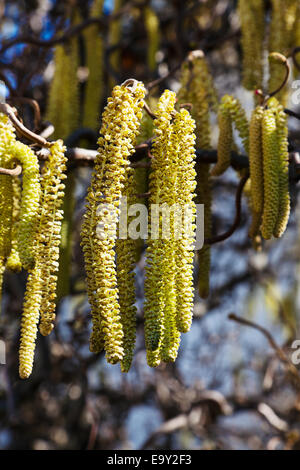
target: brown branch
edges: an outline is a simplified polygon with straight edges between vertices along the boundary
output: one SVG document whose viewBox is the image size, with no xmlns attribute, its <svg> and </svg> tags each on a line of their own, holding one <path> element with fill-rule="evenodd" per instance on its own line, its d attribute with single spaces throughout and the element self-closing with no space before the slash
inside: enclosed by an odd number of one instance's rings
<svg viewBox="0 0 300 470">
<path fill-rule="evenodd" d="M 267 99 L 274 96 L 280 92 L 285 86 L 288 82 L 291 70 L 291 68 L 286 57 L 284 55 L 277 52 L 274 52 L 269 55 L 269 60 L 279 65 L 283 65 L 285 68 L 285 76 L 281 84 L 273 91 L 269 93 L 266 97 L 266 99 Z"/>
<path fill-rule="evenodd" d="M 21 174 L 22 170 L 22 169 L 21 165 L 17 165 L 16 167 L 12 169 L 0 168 L 0 174 L 12 176 L 17 176 Z"/>
<path fill-rule="evenodd" d="M 299 46 L 297 47 L 296 47 L 292 50 L 291 55 L 293 62 L 294 66 L 296 67 L 299 72 L 300 70 L 300 63 L 298 62 L 296 57 L 299 52 L 300 54 L 300 46 Z"/>
<path fill-rule="evenodd" d="M 240 224 L 241 218 L 241 205 L 243 190 L 246 183 L 249 177 L 249 172 L 246 175 L 242 177 L 239 183 L 236 194 L 235 205 L 236 209 L 235 218 L 233 223 L 229 229 L 224 233 L 204 240 L 204 244 L 210 245 L 218 243 L 227 239 L 236 231 Z"/>
<path fill-rule="evenodd" d="M 16 116 L 12 107 L 6 103 L 0 103 L 0 112 L 6 114 L 9 118 L 15 128 L 21 135 L 25 137 L 29 140 L 37 144 L 42 147 L 49 147 L 52 145 L 47 140 L 31 131 L 23 125 L 23 124 Z"/>
<path fill-rule="evenodd" d="M 293 117 L 299 120 L 300 120 L 300 114 L 286 108 L 284 110 L 285 114 L 290 115 L 288 116 Z"/>
<path fill-rule="evenodd" d="M 299 387 L 300 387 L 300 377 L 297 369 L 292 363 L 286 355 L 281 347 L 277 345 L 271 334 L 263 327 L 253 322 L 238 316 L 233 313 L 227 315 L 229 319 L 243 325 L 248 326 L 261 332 L 265 337 L 281 362 L 287 367 L 287 369 L 292 376 Z"/>
<path fill-rule="evenodd" d="M 56 36 L 48 40 L 44 40 L 39 38 L 27 35 L 21 35 L 3 43 L 0 53 L 3 54 L 7 50 L 17 44 L 29 44 L 35 46 L 41 47 L 50 48 L 58 44 L 64 43 L 73 37 L 79 34 L 88 27 L 93 24 L 98 24 L 99 28 L 106 29 L 109 22 L 116 20 L 125 13 L 137 4 L 138 6 L 138 2 L 127 2 L 129 3 L 118 11 L 112 14 L 107 17 L 97 17 L 89 18 L 78 25 L 72 26 L 66 30 L 64 34 Z"/>
<path fill-rule="evenodd" d="M 37 129 L 41 121 L 41 117 L 40 108 L 38 102 L 35 100 L 27 97 L 15 96 L 14 96 L 10 98 L 9 97 L 8 102 L 17 102 L 27 104 L 33 109 L 34 115 L 34 123 L 35 129 Z"/>
</svg>

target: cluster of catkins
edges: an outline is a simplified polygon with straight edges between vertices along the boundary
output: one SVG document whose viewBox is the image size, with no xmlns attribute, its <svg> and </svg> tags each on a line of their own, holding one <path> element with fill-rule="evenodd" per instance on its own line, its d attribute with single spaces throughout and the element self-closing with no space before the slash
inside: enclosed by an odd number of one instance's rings
<svg viewBox="0 0 300 470">
<path fill-rule="evenodd" d="M 122 372 L 128 372 L 132 361 L 136 332 L 136 318 L 134 272 L 137 256 L 137 243 L 130 236 L 122 238 L 118 237 L 121 196 L 126 196 L 128 209 L 136 200 L 136 182 L 129 162 L 140 128 L 144 103 L 145 89 L 141 82 L 131 81 L 115 87 L 102 116 L 102 125 L 98 142 L 99 148 L 91 183 L 88 191 L 86 211 L 82 227 L 82 245 L 85 261 L 88 295 L 91 307 L 93 328 L 90 340 L 90 349 L 94 352 L 105 350 L 107 362 L 114 364 L 120 362 Z M 146 254 L 145 304 L 144 309 L 147 358 L 149 366 L 156 366 L 162 361 L 168 362 L 176 360 L 180 339 L 180 333 L 189 331 L 191 325 L 193 305 L 193 246 L 195 234 L 195 215 L 194 191 L 196 186 L 194 121 L 186 109 L 175 111 L 176 93 L 166 90 L 158 101 L 154 123 L 153 155 L 149 186 L 150 191 L 149 206 L 149 229 Z M 163 240 L 161 208 L 169 208 L 176 204 L 183 208 L 188 207 L 184 226 L 179 235 L 174 212 L 171 210 L 168 236 Z"/>
<path fill-rule="evenodd" d="M 222 174 L 231 164 L 231 153 L 234 146 L 232 124 L 234 124 L 243 144 L 245 152 L 249 156 L 250 178 L 250 205 L 252 216 L 252 222 L 249 232 L 249 236 L 258 242 L 260 235 L 265 239 L 269 239 L 273 236 L 277 238 L 281 237 L 286 229 L 290 212 L 289 177 L 288 159 L 289 161 L 287 116 L 283 107 L 275 97 L 268 98 L 264 104 L 257 106 L 254 110 L 249 124 L 245 113 L 239 101 L 226 94 L 221 101 L 218 113 L 219 132 L 218 149 L 218 161 L 210 173 L 215 176 Z"/>
<path fill-rule="evenodd" d="M 292 48 L 300 45 L 300 2 L 297 0 L 272 0 L 268 3 L 263 0 L 239 0 L 238 5 L 238 10 L 240 19 L 242 35 L 241 39 L 243 52 L 243 83 L 245 87 L 250 90 L 259 89 L 263 88 L 264 82 L 264 72 L 266 69 L 264 62 L 265 52 L 265 45 L 270 53 L 277 52 L 288 56 Z M 270 62 L 269 67 L 269 74 L 268 87 L 269 91 L 276 90 L 283 80 L 285 71 L 274 62 Z M 286 89 L 282 89 L 278 96 L 279 101 L 284 105 L 288 97 Z M 271 6 L 268 12 L 266 6 Z M 270 16 L 270 23 L 266 20 Z"/>
<path fill-rule="evenodd" d="M 22 166 L 22 177 L 0 174 L 0 211 L 1 215 L 0 242 L 0 259 L 1 285 L 5 269 L 18 272 L 24 268 L 28 273 L 27 283 L 21 323 L 21 332 L 19 356 L 19 372 L 21 378 L 27 378 L 31 374 L 33 362 L 38 323 L 41 334 L 47 335 L 52 331 L 55 314 L 55 308 L 56 286 L 62 213 L 60 209 L 64 192 L 65 165 L 64 146 L 61 140 L 49 144 L 49 157 L 43 167 L 41 176 L 38 159 L 32 149 L 16 139 L 14 128 L 6 115 L 0 113 L 0 167 L 6 169 L 13 169 L 17 163 Z"/>
</svg>

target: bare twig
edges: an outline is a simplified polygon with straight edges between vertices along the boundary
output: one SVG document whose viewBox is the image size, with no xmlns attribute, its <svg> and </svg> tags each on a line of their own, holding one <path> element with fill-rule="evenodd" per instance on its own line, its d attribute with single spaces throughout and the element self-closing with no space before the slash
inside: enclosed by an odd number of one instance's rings
<svg viewBox="0 0 300 470">
<path fill-rule="evenodd" d="M 12 169 L 0 168 L 0 174 L 12 176 L 16 176 L 20 175 L 22 171 L 22 167 L 19 165 L 16 166 L 16 167 Z"/>
<path fill-rule="evenodd" d="M 296 47 L 292 50 L 291 55 L 293 62 L 294 66 L 300 71 L 300 64 L 297 59 L 296 57 L 299 52 L 300 54 L 300 46 L 298 47 Z"/>
<path fill-rule="evenodd" d="M 98 24 L 100 28 L 104 29 L 107 28 L 108 23 L 116 20 L 134 6 L 135 6 L 136 2 L 129 2 L 118 11 L 111 15 L 107 17 L 95 17 L 89 18 L 78 25 L 72 26 L 65 31 L 65 33 L 54 37 L 48 40 L 44 40 L 37 37 L 26 35 L 21 35 L 14 38 L 3 43 L 2 48 L 0 49 L 1 55 L 7 50 L 17 44 L 29 44 L 35 46 L 41 47 L 50 48 L 58 44 L 64 43 L 73 37 L 79 34 L 88 27 L 93 24 Z"/>
<path fill-rule="evenodd" d="M 281 347 L 277 345 L 271 334 L 263 327 L 251 321 L 238 316 L 232 313 L 227 316 L 231 320 L 241 324 L 255 329 L 261 332 L 266 338 L 279 359 L 287 368 L 287 369 L 297 384 L 298 387 L 300 387 L 300 377 L 297 368 L 294 366 L 286 355 Z"/>
<path fill-rule="evenodd" d="M 48 141 L 39 135 L 36 134 L 24 126 L 22 122 L 17 118 L 14 112 L 14 109 L 9 105 L 5 103 L 0 103 L 0 111 L 8 116 L 13 125 L 20 134 L 25 137 L 29 140 L 35 143 L 36 143 L 42 147 L 49 147 L 52 145 Z"/>
<path fill-rule="evenodd" d="M 224 233 L 204 240 L 204 243 L 210 245 L 218 243 L 227 239 L 233 234 L 240 224 L 241 214 L 241 203 L 243 190 L 246 183 L 249 177 L 249 174 L 246 174 L 246 175 L 242 177 L 239 184 L 237 189 L 235 202 L 236 210 L 235 218 L 233 223 L 229 230 L 228 230 Z"/>
<path fill-rule="evenodd" d="M 274 52 L 270 54 L 269 59 L 275 62 L 279 65 L 283 65 L 285 68 L 285 76 L 281 84 L 273 91 L 269 93 L 266 97 L 266 99 L 267 99 L 276 95 L 277 94 L 284 88 L 288 81 L 290 75 L 291 69 L 291 68 L 286 57 L 282 54 L 275 52 Z"/>
</svg>

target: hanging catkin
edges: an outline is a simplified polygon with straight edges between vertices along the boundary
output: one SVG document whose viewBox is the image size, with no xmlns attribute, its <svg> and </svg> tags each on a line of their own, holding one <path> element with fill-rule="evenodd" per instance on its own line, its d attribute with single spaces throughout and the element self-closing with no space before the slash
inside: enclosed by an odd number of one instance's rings
<svg viewBox="0 0 300 470">
<path fill-rule="evenodd" d="M 244 149 L 248 155 L 249 151 L 249 124 L 244 110 L 239 100 L 229 95 L 224 95 L 219 106 L 218 116 L 219 128 L 218 151 L 218 159 L 217 163 L 213 168 L 210 175 L 218 176 L 226 171 L 226 170 L 230 165 L 230 160 L 233 143 L 232 124 L 234 124 L 242 141 Z"/>
<path fill-rule="evenodd" d="M 59 252 L 59 247 L 61 239 L 61 222 L 63 218 L 63 212 L 61 209 L 65 186 L 62 181 L 66 178 L 65 172 L 66 166 L 65 148 L 62 141 L 59 140 L 51 145 L 49 157 L 43 168 L 41 186 L 42 190 L 41 209 L 37 239 L 37 252 L 36 263 L 40 265 L 40 274 L 43 282 L 41 287 L 42 293 L 40 312 L 41 317 L 40 328 L 40 332 L 45 336 L 51 333 L 54 326 L 53 322 L 55 318 L 55 306 Z"/>
<path fill-rule="evenodd" d="M 157 366 L 161 360 L 167 362 L 176 360 L 180 339 L 180 331 L 186 332 L 190 328 L 192 316 L 193 288 L 193 250 L 191 246 L 194 240 L 195 218 L 194 191 L 196 186 L 194 165 L 195 149 L 195 137 L 193 133 L 195 125 L 187 110 L 183 110 L 175 115 L 172 123 L 176 95 L 167 89 L 160 98 L 156 112 L 157 118 L 154 122 L 155 126 L 155 135 L 152 152 L 153 153 L 152 168 L 150 175 L 150 201 L 151 207 L 150 222 L 152 222 L 154 211 L 157 215 L 155 226 L 157 233 L 148 240 L 145 291 L 145 335 L 148 364 L 153 367 Z M 178 237 L 178 221 L 184 212 L 188 205 L 187 224 L 188 229 Z M 168 211 L 168 227 L 167 234 L 165 231 L 166 211 Z M 176 210 L 181 211 L 179 216 Z"/>
<path fill-rule="evenodd" d="M 97 24 L 93 24 L 84 32 L 86 60 L 86 66 L 88 69 L 88 77 L 85 89 L 83 119 L 83 126 L 93 129 L 99 129 L 99 111 L 103 94 L 103 40 L 100 34 L 99 27 Z M 104 0 L 94 0 L 91 9 L 91 18 L 101 17 Z"/>
<path fill-rule="evenodd" d="M 145 93 L 145 89 L 142 83 L 134 81 L 131 87 L 126 84 L 115 87 L 102 116 L 101 135 L 98 141 L 99 148 L 91 184 L 88 192 L 86 211 L 81 233 L 87 276 L 87 287 L 93 323 L 93 329 L 90 344 L 90 349 L 95 352 L 99 352 L 104 346 L 108 363 L 115 363 L 123 359 L 124 355 L 123 342 L 123 330 L 120 315 L 120 307 L 118 301 L 118 294 L 114 251 L 117 233 L 117 220 L 119 213 L 119 205 L 126 172 L 129 162 L 128 157 L 134 150 L 134 144 L 142 116 L 141 109 Z"/>
<path fill-rule="evenodd" d="M 12 218 L 11 241 L 11 250 L 8 258 L 6 263 L 6 267 L 12 271 L 19 272 L 22 268 L 18 247 L 18 235 L 20 214 L 21 200 L 21 182 L 18 176 L 11 177 L 12 181 L 13 200 L 12 213 Z"/>
<path fill-rule="evenodd" d="M 212 176 L 218 176 L 225 172 L 229 168 L 231 160 L 231 153 L 233 142 L 232 124 L 230 114 L 226 106 L 222 102 L 218 111 L 218 117 L 219 133 L 217 153 L 217 161 L 216 165 L 212 168 L 211 173 Z"/>
<path fill-rule="evenodd" d="M 49 334 L 52 330 L 55 316 L 56 274 L 58 267 L 58 260 L 62 212 L 60 208 L 62 201 L 64 185 L 62 181 L 65 177 L 64 173 L 65 167 L 65 160 L 63 143 L 59 140 L 51 145 L 49 158 L 45 164 L 42 177 L 42 206 L 35 241 L 36 246 L 34 267 L 29 269 L 29 275 L 27 281 L 21 324 L 21 333 L 19 355 L 19 373 L 21 378 L 28 378 L 32 372 L 38 323 L 41 316 L 40 330 L 43 335 Z"/>
<path fill-rule="evenodd" d="M 55 69 L 53 78 L 50 87 L 46 114 L 48 120 L 55 126 L 54 139 L 65 139 L 78 127 L 79 113 L 79 102 L 77 74 L 78 60 L 78 53 L 77 40 L 73 38 L 70 42 L 64 45 L 57 45 L 54 52 L 54 63 Z"/>
<path fill-rule="evenodd" d="M 249 236 L 254 239 L 258 233 L 260 228 L 264 202 L 264 193 L 263 170 L 263 159 L 262 136 L 262 129 L 263 107 L 259 106 L 253 111 L 251 119 L 249 134 L 250 139 L 249 152 L 250 177 L 251 181 L 251 199 L 252 221 L 249 233 Z"/>
<path fill-rule="evenodd" d="M 279 143 L 275 117 L 273 111 L 270 109 L 266 109 L 263 114 L 262 127 L 263 153 L 264 188 L 264 206 L 261 230 L 262 236 L 266 239 L 270 239 L 272 236 L 278 219 L 279 197 L 279 154 Z"/>
<path fill-rule="evenodd" d="M 183 110 L 174 117 L 174 133 L 180 144 L 177 163 L 176 202 L 180 207 L 188 209 L 187 227 L 186 231 L 182 233 L 182 238 L 175 242 L 176 250 L 176 324 L 179 331 L 185 333 L 189 331 L 192 323 L 193 303 L 194 292 L 193 283 L 193 260 L 194 256 L 193 245 L 195 234 L 195 219 L 196 209 L 195 204 L 196 172 L 194 168 L 195 164 L 195 134 L 194 136 L 195 123 L 189 114 L 187 110 Z"/>
<path fill-rule="evenodd" d="M 41 286 L 42 282 L 41 278 L 40 265 L 37 264 L 28 276 L 22 314 L 20 343 L 19 352 L 19 374 L 22 379 L 28 378 L 31 374 L 34 360 L 35 346 L 38 325 L 40 314 L 40 307 L 42 292 Z"/>
<path fill-rule="evenodd" d="M 121 37 L 122 27 L 122 17 L 120 17 L 110 22 L 109 27 L 109 45 L 112 47 L 119 45 L 118 44 Z M 110 55 L 110 60 L 112 69 L 116 72 L 120 69 L 120 50 L 117 46 L 112 52 Z M 113 14 L 115 14 L 120 10 L 122 6 L 123 0 L 113 0 Z M 110 75 L 110 86 L 114 86 L 116 81 L 114 77 Z"/>
<path fill-rule="evenodd" d="M 238 5 L 238 10 L 241 26 L 241 31 L 242 33 L 241 40 L 243 55 L 243 84 L 246 89 L 253 90 L 262 87 L 263 71 L 263 51 L 265 14 L 264 7 L 264 0 L 239 0 Z"/>
<path fill-rule="evenodd" d="M 278 101 L 277 99 L 273 97 L 268 102 L 268 106 L 275 114 L 278 138 L 279 154 L 279 208 L 278 215 L 273 235 L 277 238 L 282 236 L 286 229 L 289 218 L 290 212 L 289 176 L 289 164 L 288 137 L 287 116 L 282 105 Z"/>
<path fill-rule="evenodd" d="M 128 210 L 132 205 L 137 203 L 137 188 L 136 181 L 134 177 L 134 170 L 128 167 L 126 173 L 126 177 L 122 196 L 127 198 L 126 204 L 127 218 L 127 222 L 126 226 L 121 229 L 128 233 L 125 234 L 126 238 L 119 238 L 116 242 L 117 268 L 117 280 L 119 295 L 120 313 L 123 330 L 123 342 L 124 356 L 121 362 L 121 372 L 128 372 L 131 365 L 135 345 L 136 329 L 136 306 L 134 305 L 136 300 L 135 291 L 135 281 L 134 270 L 136 258 L 136 240 L 131 237 L 127 230 L 132 218 L 128 215 Z"/>
<path fill-rule="evenodd" d="M 27 270 L 33 269 L 35 259 L 35 237 L 38 224 L 40 207 L 40 195 L 41 193 L 40 182 L 39 163 L 37 157 L 29 147 L 19 141 L 15 141 L 12 145 L 11 150 L 16 160 L 20 162 L 22 166 L 22 194 L 19 220 L 17 238 L 19 255 L 23 267 Z"/>
<path fill-rule="evenodd" d="M 191 113 L 196 123 L 196 146 L 198 149 L 211 150 L 211 134 L 210 111 L 217 112 L 218 108 L 218 100 L 217 93 L 213 84 L 213 78 L 210 72 L 203 51 L 198 51 L 192 51 L 183 65 L 181 71 L 181 87 L 179 91 L 178 98 L 179 102 L 192 104 Z M 204 204 L 204 234 L 205 238 L 211 238 L 211 209 L 212 197 L 210 171 L 210 166 L 207 164 L 197 163 L 197 185 L 196 192 L 197 204 Z M 197 253 L 199 267 L 198 288 L 199 294 L 202 298 L 206 298 L 209 294 L 210 254 L 210 246 L 206 245 Z"/>
<path fill-rule="evenodd" d="M 153 144 L 152 155 L 153 153 L 152 166 L 149 181 L 150 196 L 149 200 L 150 214 L 149 222 L 151 229 L 148 245 L 146 252 L 147 256 L 147 264 L 145 270 L 145 303 L 144 307 L 145 325 L 145 339 L 147 354 L 147 358 L 149 366 L 157 366 L 160 361 L 160 351 L 164 332 L 163 328 L 165 303 L 164 292 L 164 283 L 162 274 L 164 254 L 164 240 L 162 240 L 161 214 L 158 212 L 159 208 L 159 204 L 163 203 L 160 190 L 165 188 L 165 182 L 167 175 L 171 175 L 171 172 L 166 173 L 165 166 L 170 159 L 171 127 L 172 114 L 174 111 L 176 97 L 175 93 L 166 90 L 160 98 L 157 106 L 154 132 L 155 136 Z M 174 286 L 170 285 L 170 289 L 173 296 Z M 156 216 L 154 225 L 152 222 L 154 212 Z M 152 234 L 154 227 L 156 230 L 156 235 Z"/>
<path fill-rule="evenodd" d="M 294 32 L 297 28 L 297 0 L 271 0 L 271 19 L 269 41 L 269 53 L 275 52 L 283 54 L 284 56 L 288 55 L 290 49 L 296 46 L 298 44 L 294 44 L 295 32 Z M 285 69 L 273 61 L 270 61 L 269 68 L 269 92 L 272 92 L 278 88 L 284 79 L 285 73 Z M 288 87 L 284 87 L 277 95 L 278 100 L 284 105 L 286 104 L 288 96 Z"/>
<path fill-rule="evenodd" d="M 10 253 L 11 247 L 12 214 L 13 210 L 13 194 L 12 179 L 10 175 L 0 174 L 0 214 L 1 218 L 0 231 L 0 258 L 4 264 Z M 15 141 L 15 137 L 14 130 L 7 116 L 1 113 L 0 114 L 0 166 L 9 169 L 13 167 L 13 160 L 11 148 Z"/>
<path fill-rule="evenodd" d="M 147 60 L 148 66 L 150 71 L 154 71 L 156 67 L 156 54 L 158 50 L 160 39 L 159 19 L 152 7 L 146 6 L 144 12 L 145 25 L 147 36 L 148 41 L 147 56 Z"/>
</svg>

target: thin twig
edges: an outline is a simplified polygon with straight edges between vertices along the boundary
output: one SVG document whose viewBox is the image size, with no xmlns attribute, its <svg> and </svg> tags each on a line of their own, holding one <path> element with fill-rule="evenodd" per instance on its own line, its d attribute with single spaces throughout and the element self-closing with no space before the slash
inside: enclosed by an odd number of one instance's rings
<svg viewBox="0 0 300 470">
<path fill-rule="evenodd" d="M 41 47 L 50 48 L 58 44 L 64 43 L 73 37 L 79 34 L 88 27 L 93 24 L 98 24 L 100 28 L 104 29 L 107 28 L 108 23 L 118 19 L 131 8 L 135 6 L 136 2 L 128 2 L 128 4 L 123 7 L 118 11 L 111 15 L 107 17 L 95 17 L 89 18 L 78 25 L 72 26 L 66 30 L 64 34 L 56 36 L 48 40 L 44 40 L 36 37 L 25 35 L 21 35 L 14 38 L 3 43 L 2 48 L 0 49 L 1 55 L 7 50 L 17 44 L 29 44 L 35 46 Z"/>
<path fill-rule="evenodd" d="M 25 137 L 29 140 L 37 144 L 42 147 L 49 147 L 52 145 L 48 141 L 39 135 L 36 134 L 24 126 L 22 122 L 17 118 L 12 107 L 6 103 L 0 103 L 0 112 L 6 114 L 9 118 L 13 125 L 20 134 Z"/>
<path fill-rule="evenodd" d="M 14 96 L 10 98 L 9 97 L 8 102 L 17 102 L 27 104 L 33 109 L 34 115 L 34 123 L 35 129 L 37 129 L 40 123 L 41 119 L 40 107 L 37 101 L 31 98 L 18 96 Z"/>
<path fill-rule="evenodd" d="M 279 65 L 283 65 L 285 68 L 285 76 L 281 84 L 273 91 L 269 93 L 266 97 L 266 99 L 267 99 L 274 96 L 280 92 L 285 86 L 288 82 L 291 70 L 291 68 L 286 57 L 282 54 L 275 52 L 274 52 L 270 54 L 269 58 L 274 61 Z"/>
<path fill-rule="evenodd" d="M 238 316 L 233 313 L 227 315 L 229 319 L 243 325 L 248 326 L 261 332 L 265 336 L 269 343 L 272 348 L 281 362 L 286 365 L 288 370 L 295 380 L 298 386 L 300 387 L 300 377 L 297 368 L 293 365 L 280 346 L 278 346 L 276 342 L 268 330 L 258 324 Z"/>
<path fill-rule="evenodd" d="M 22 170 L 22 169 L 21 165 L 17 165 L 16 167 L 12 169 L 0 168 L 0 174 L 12 176 L 17 176 L 21 174 Z"/>
<path fill-rule="evenodd" d="M 246 183 L 249 177 L 249 176 L 248 172 L 246 175 L 242 177 L 239 183 L 236 194 L 235 204 L 236 208 L 236 212 L 234 221 L 232 225 L 225 233 L 212 237 L 205 239 L 204 242 L 205 244 L 210 245 L 218 243 L 227 239 L 236 231 L 240 224 L 241 218 L 241 203 L 243 190 Z"/>
</svg>

